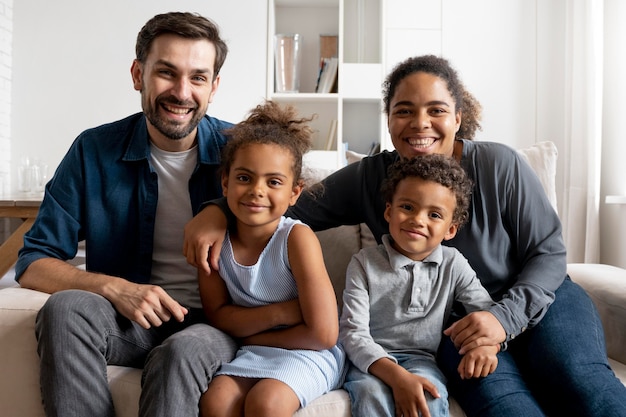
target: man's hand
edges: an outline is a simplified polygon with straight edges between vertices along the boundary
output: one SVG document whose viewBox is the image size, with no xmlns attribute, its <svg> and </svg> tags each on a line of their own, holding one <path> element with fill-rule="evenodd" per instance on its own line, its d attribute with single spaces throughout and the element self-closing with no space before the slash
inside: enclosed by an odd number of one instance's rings
<svg viewBox="0 0 626 417">
<path fill-rule="evenodd" d="M 495 371 L 498 363 L 497 354 L 499 350 L 499 346 L 482 346 L 473 349 L 466 353 L 462 358 L 458 368 L 458 372 L 462 379 L 485 377 Z"/>
<path fill-rule="evenodd" d="M 160 287 L 152 285 L 138 284 L 121 279 L 108 289 L 110 290 L 105 296 L 113 304 L 117 311 L 125 317 L 136 322 L 146 330 L 153 326 L 157 327 L 168 321 L 173 317 L 177 321 L 182 322 L 188 310 L 172 298 Z"/>
<path fill-rule="evenodd" d="M 211 269 L 218 270 L 218 261 L 227 227 L 227 220 L 225 215 L 217 205 L 208 205 L 185 225 L 184 230 L 184 235 L 183 254 L 186 258 L 188 263 L 204 271 L 208 275 L 210 275 Z"/>
<path fill-rule="evenodd" d="M 61 260 L 52 258 L 43 258 L 35 261 L 28 267 L 21 278 L 20 283 L 23 287 L 45 292 L 52 294 L 59 291 L 70 289 L 78 289 L 98 294 L 109 300 L 120 314 L 146 328 L 153 326 L 159 326 L 173 317 L 181 323 L 188 311 L 172 298 L 160 287 L 152 285 L 137 284 L 122 278 L 82 270 Z"/>
<path fill-rule="evenodd" d="M 477 311 L 469 314 L 451 325 L 448 329 L 444 330 L 444 334 L 450 337 L 461 355 L 463 355 L 474 348 L 482 346 L 495 346 L 506 340 L 506 334 L 504 329 L 495 316 L 489 312 L 485 311 Z"/>
</svg>

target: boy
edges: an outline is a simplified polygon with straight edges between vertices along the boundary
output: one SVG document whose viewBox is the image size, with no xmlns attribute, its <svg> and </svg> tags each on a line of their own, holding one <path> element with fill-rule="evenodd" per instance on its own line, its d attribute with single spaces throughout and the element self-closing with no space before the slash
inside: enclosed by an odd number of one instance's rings
<svg viewBox="0 0 626 417">
<path fill-rule="evenodd" d="M 461 225 L 466 221 L 472 185 L 471 181 L 455 160 L 447 156 L 432 154 L 394 163 L 382 188 L 386 203 L 384 216 L 389 225 L 389 235 L 383 236 L 383 243 L 375 247 L 364 249 L 354 256 L 348 267 L 343 311 L 340 323 L 340 340 L 351 362 L 345 385 L 350 395 L 353 417 L 377 415 L 393 417 L 397 415 L 448 416 L 448 407 L 445 378 L 437 366 L 435 356 L 442 337 L 443 327 L 448 320 L 454 303 L 458 302 L 469 312 L 486 308 L 493 302 L 466 260 L 456 249 L 440 245 L 442 241 L 452 239 Z M 466 353 L 458 368 L 462 378 L 483 377 L 494 371 L 497 365 L 497 346 L 484 346 Z"/>
</svg>

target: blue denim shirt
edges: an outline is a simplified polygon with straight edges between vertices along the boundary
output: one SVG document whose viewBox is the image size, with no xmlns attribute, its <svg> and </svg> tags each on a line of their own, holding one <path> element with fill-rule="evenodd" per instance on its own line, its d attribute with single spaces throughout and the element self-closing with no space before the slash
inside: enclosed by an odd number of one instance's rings
<svg viewBox="0 0 626 417">
<path fill-rule="evenodd" d="M 76 139 L 49 182 L 35 223 L 24 239 L 24 247 L 20 250 L 16 268 L 17 281 L 32 261 L 48 257 L 66 260 L 75 257 L 79 241 L 86 241 L 86 262 L 87 270 L 125 278 L 133 282 L 146 283 L 150 281 L 152 260 L 154 225 L 158 195 L 157 176 L 149 163 L 150 145 L 144 113 L 137 113 L 122 120 L 84 131 Z M 221 150 L 227 140 L 221 131 L 233 125 L 206 115 L 198 126 L 197 140 L 198 148 L 198 163 L 188 183 L 193 212 L 196 214 L 202 202 L 221 196 L 222 190 L 218 172 Z"/>
</svg>

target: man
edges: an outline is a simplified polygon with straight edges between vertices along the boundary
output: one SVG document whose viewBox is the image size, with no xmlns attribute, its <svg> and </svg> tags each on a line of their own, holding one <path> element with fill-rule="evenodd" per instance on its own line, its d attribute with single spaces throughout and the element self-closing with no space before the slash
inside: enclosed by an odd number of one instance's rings
<svg viewBox="0 0 626 417">
<path fill-rule="evenodd" d="M 114 416 L 114 411 L 106 377 L 106 364 L 144 367 L 140 412 L 141 416 L 197 416 L 199 399 L 215 369 L 234 354 L 235 344 L 229 337 L 205 324 L 197 288 L 197 274 L 181 254 L 184 225 L 197 211 L 201 203 L 221 195 L 218 171 L 221 149 L 227 140 L 221 131 L 232 124 L 205 115 L 220 82 L 219 72 L 227 54 L 227 48 L 216 25 L 206 18 L 191 13 L 168 13 L 155 16 L 139 32 L 131 72 L 134 88 L 140 92 L 143 112 L 84 132 L 76 139 L 47 187 L 37 220 L 25 237 L 16 268 L 16 276 L 21 286 L 52 294 L 38 315 L 36 325 L 41 373 L 40 380 L 45 411 L 48 416 Z M 76 254 L 78 242 L 85 240 L 86 244 L 86 270 L 80 270 L 65 262 Z M 187 362 L 185 348 L 200 352 Z"/>
</svg>

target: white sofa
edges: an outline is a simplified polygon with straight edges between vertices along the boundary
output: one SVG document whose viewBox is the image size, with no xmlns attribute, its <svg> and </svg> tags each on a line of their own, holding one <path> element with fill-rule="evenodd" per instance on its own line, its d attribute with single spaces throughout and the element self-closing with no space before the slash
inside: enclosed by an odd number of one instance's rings
<svg viewBox="0 0 626 417">
<path fill-rule="evenodd" d="M 40 397 L 38 360 L 34 330 L 35 315 L 47 298 L 47 294 L 16 287 L 0 289 L 0 414 L 5 417 L 40 417 L 44 415 Z M 601 315 L 606 335 L 608 354 L 614 370 L 622 382 L 626 385 L 626 298 L 626 270 L 608 265 L 588 264 L 570 264 L 567 269 L 572 279 L 584 287 L 596 304 Z M 367 227 L 358 226 L 344 226 L 318 233 L 324 252 L 325 259 L 339 302 L 345 282 L 345 269 L 352 255 L 365 246 L 375 244 Z M 108 369 L 109 381 L 118 417 L 137 417 L 141 370 L 110 365 Z M 348 396 L 344 390 L 336 390 L 317 399 L 304 409 L 298 411 L 295 417 L 350 417 L 350 406 Z M 544 143 L 530 149 L 526 155 L 544 183 L 549 197 L 554 200 L 554 167 L 556 152 L 552 145 Z M 456 402 L 451 398 L 450 407 L 452 417 L 465 416 Z"/>
</svg>

